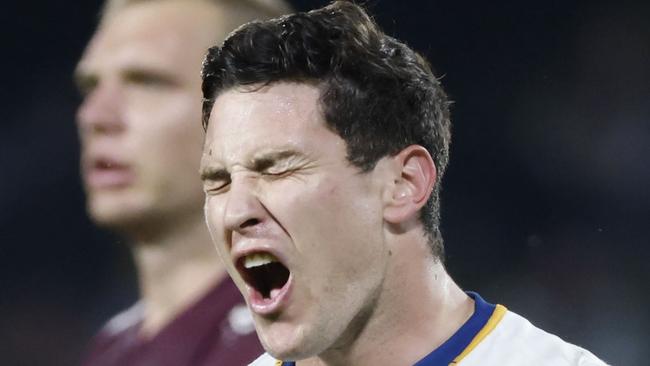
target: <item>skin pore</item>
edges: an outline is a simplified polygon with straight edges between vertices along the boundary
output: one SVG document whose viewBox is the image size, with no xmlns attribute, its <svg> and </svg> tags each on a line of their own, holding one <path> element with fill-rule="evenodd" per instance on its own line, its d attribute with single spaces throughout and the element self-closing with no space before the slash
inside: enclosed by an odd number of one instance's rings
<svg viewBox="0 0 650 366">
<path fill-rule="evenodd" d="M 473 302 L 451 279 L 440 262 L 432 257 L 418 214 L 428 198 L 436 179 L 435 166 L 426 150 L 416 145 L 409 146 L 396 155 L 382 158 L 371 172 L 362 173 L 348 162 L 345 142 L 325 125 L 318 103 L 319 91 L 316 86 L 303 83 L 278 82 L 252 90 L 229 89 L 216 97 L 208 127 L 201 165 L 201 172 L 206 193 L 205 212 L 211 234 L 228 271 L 251 307 L 259 336 L 267 351 L 278 359 L 298 360 L 297 365 L 411 365 L 449 338 L 473 313 Z M 291 273 L 277 301 L 259 304 L 254 288 L 244 277 L 237 262 L 248 253 L 271 252 Z"/>
</svg>

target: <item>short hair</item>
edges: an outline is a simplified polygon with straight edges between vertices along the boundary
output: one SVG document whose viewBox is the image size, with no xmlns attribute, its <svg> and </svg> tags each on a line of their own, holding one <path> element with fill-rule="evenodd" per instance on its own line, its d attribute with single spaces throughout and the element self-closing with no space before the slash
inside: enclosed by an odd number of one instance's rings
<svg viewBox="0 0 650 366">
<path fill-rule="evenodd" d="M 280 81 L 290 81 L 314 83 L 320 88 L 319 102 L 326 125 L 344 139 L 347 146 L 347 160 L 364 172 L 372 170 L 380 158 L 395 155 L 411 144 L 421 145 L 429 151 L 436 166 L 438 179 L 431 196 L 419 215 L 434 257 L 443 261 L 444 248 L 439 228 L 439 201 L 440 183 L 449 159 L 449 146 L 451 137 L 449 111 L 450 102 L 439 81 L 433 74 L 429 65 L 421 56 L 404 44 L 383 33 L 361 7 L 346 1 L 336 1 L 321 9 L 298 13 L 266 21 L 251 22 L 236 29 L 220 46 L 210 48 L 203 64 L 203 128 L 207 129 L 212 106 L 220 93 L 233 87 L 266 85 Z"/>
<path fill-rule="evenodd" d="M 266 19 L 280 16 L 291 12 L 293 8 L 284 0 L 106 0 L 103 5 L 100 12 L 100 18 L 104 19 L 116 12 L 128 6 L 142 3 L 146 3 L 166 1 L 178 1 L 182 2 L 197 1 L 203 1 L 209 4 L 213 4 L 216 6 L 225 6 L 240 10 L 239 16 L 247 21 L 257 18 Z"/>
</svg>

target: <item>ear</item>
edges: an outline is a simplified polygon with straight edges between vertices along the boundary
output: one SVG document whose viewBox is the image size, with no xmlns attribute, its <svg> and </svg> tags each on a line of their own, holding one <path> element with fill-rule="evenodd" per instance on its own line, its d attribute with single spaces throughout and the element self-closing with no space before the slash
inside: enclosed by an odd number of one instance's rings
<svg viewBox="0 0 650 366">
<path fill-rule="evenodd" d="M 394 224 L 401 224 L 413 218 L 426 203 L 432 192 L 437 179 L 437 171 L 434 163 L 430 155 L 426 149 L 419 145 L 410 145 L 396 155 L 392 157 L 395 170 L 394 183 L 387 194 L 387 200 L 384 210 L 384 219 L 388 222 Z"/>
</svg>

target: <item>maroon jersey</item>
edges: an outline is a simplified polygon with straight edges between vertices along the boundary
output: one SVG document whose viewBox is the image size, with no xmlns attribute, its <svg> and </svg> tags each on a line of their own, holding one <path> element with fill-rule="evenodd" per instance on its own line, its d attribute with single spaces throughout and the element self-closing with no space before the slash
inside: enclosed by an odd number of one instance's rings
<svg viewBox="0 0 650 366">
<path fill-rule="evenodd" d="M 142 322 L 142 306 L 138 304 L 110 320 L 102 330 L 96 335 L 82 364 L 84 366 L 223 366 L 233 366 L 246 365 L 263 352 L 255 333 L 252 319 L 237 289 L 229 278 L 224 280 L 202 298 L 180 314 L 151 338 L 143 339 L 139 334 L 139 328 Z"/>
</svg>

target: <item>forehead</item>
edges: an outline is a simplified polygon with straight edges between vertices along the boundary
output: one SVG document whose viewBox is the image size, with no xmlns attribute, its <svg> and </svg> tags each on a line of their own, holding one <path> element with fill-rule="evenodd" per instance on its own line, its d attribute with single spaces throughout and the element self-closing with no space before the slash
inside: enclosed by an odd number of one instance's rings
<svg viewBox="0 0 650 366">
<path fill-rule="evenodd" d="M 149 66 L 165 68 L 183 69 L 184 65 L 194 73 L 198 73 L 205 50 L 225 34 L 222 10 L 213 5 L 200 1 L 155 1 L 130 5 L 115 11 L 103 22 L 89 44 L 79 64 L 80 70 L 92 70 L 112 67 L 116 68 L 132 66 Z"/>
<path fill-rule="evenodd" d="M 311 84 L 280 82 L 252 91 L 233 89 L 224 92 L 216 98 L 209 121 L 204 154 L 215 158 L 219 157 L 227 161 L 234 161 L 265 150 L 284 149 L 292 149 L 302 151 L 313 149 L 315 144 L 334 140 L 338 143 L 340 138 L 326 127 L 319 105 L 319 88 Z"/>
</svg>

